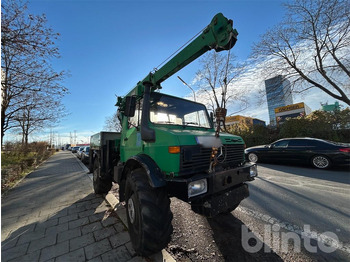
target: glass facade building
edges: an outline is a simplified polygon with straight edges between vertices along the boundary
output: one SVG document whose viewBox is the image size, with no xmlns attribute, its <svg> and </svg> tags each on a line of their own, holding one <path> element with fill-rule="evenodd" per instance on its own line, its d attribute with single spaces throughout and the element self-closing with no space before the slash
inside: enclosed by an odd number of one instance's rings
<svg viewBox="0 0 350 262">
<path fill-rule="evenodd" d="M 267 99 L 268 109 L 269 114 L 270 124 L 271 125 L 275 126 L 276 124 L 275 108 L 293 104 L 292 92 L 291 91 L 290 82 L 281 75 L 278 75 L 278 76 L 265 80 L 266 95 Z"/>
</svg>

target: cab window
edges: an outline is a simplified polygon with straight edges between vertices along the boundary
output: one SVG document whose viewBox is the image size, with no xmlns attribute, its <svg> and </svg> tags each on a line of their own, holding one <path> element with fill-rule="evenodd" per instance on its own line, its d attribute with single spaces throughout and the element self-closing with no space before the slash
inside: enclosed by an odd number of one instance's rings
<svg viewBox="0 0 350 262">
<path fill-rule="evenodd" d="M 128 128 L 135 127 L 139 127 L 141 125 L 142 107 L 142 99 L 136 102 L 136 107 L 134 116 L 129 118 L 129 124 Z"/>
</svg>

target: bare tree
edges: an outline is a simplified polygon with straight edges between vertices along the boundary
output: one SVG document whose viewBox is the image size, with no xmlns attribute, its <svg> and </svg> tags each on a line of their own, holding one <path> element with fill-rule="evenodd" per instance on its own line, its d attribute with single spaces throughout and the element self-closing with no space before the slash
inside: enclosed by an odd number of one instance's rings
<svg viewBox="0 0 350 262">
<path fill-rule="evenodd" d="M 350 91 L 350 2 L 346 0 L 297 0 L 286 3 L 287 15 L 284 21 L 263 35 L 260 42 L 254 45 L 253 50 L 253 57 L 259 61 L 267 73 L 266 78 L 277 75 L 283 75 L 289 79 L 293 92 L 302 92 L 314 87 L 319 89 L 336 99 L 344 102 L 350 106 L 350 101 L 349 97 Z"/>
<path fill-rule="evenodd" d="M 207 101 L 207 106 L 215 112 L 218 126 L 217 133 L 222 122 L 224 128 L 225 126 L 224 122 L 227 111 L 227 106 L 232 103 L 245 107 L 247 107 L 248 103 L 244 95 L 245 93 L 244 89 L 235 85 L 235 81 L 245 70 L 245 65 L 236 62 L 236 58 L 231 52 L 225 53 L 209 52 L 200 59 L 201 69 L 196 73 L 195 84 L 199 87 L 197 92 L 200 99 Z"/>
<path fill-rule="evenodd" d="M 213 111 L 217 108 L 226 108 L 228 104 L 238 101 L 245 101 L 241 91 L 234 87 L 234 81 L 245 71 L 245 66 L 236 62 L 236 56 L 230 53 L 226 54 L 214 52 L 209 52 L 200 59 L 201 69 L 196 74 L 196 79 L 195 83 L 199 88 L 198 93 L 208 99 L 209 103 L 208 105 Z"/>
<path fill-rule="evenodd" d="M 105 121 L 104 130 L 108 131 L 119 132 L 120 132 L 122 128 L 121 125 L 120 121 L 118 117 L 118 112 L 116 111 L 112 116 L 106 117 Z"/>
<path fill-rule="evenodd" d="M 21 110 L 17 111 L 14 116 L 14 120 L 17 124 L 13 131 L 19 130 L 22 136 L 22 145 L 26 148 L 28 144 L 29 135 L 36 131 L 40 131 L 46 127 L 51 127 L 61 118 L 66 115 L 65 110 L 62 104 L 58 101 L 54 101 L 48 96 L 44 96 L 40 92 L 33 93 L 31 97 L 27 97 L 23 102 L 23 106 Z"/>
<path fill-rule="evenodd" d="M 24 112 L 27 106 L 34 104 L 28 98 L 33 97 L 36 93 L 42 96 L 47 96 L 56 103 L 60 103 L 61 99 L 67 92 L 67 90 L 61 83 L 66 74 L 63 72 L 56 72 L 52 67 L 50 61 L 54 58 L 59 58 L 59 51 L 55 43 L 59 35 L 46 25 L 47 21 L 45 15 L 35 16 L 27 13 L 27 6 L 19 1 L 4 0 L 1 4 L 2 9 L 1 22 L 1 39 L 2 43 L 1 48 L 1 87 L 2 91 L 1 112 L 1 145 L 6 131 L 20 126 L 18 119 L 18 115 Z"/>
</svg>

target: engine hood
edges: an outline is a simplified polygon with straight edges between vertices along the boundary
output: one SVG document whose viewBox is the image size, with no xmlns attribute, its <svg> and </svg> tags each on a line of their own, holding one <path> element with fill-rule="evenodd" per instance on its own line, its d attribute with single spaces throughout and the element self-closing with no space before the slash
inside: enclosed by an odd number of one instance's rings
<svg viewBox="0 0 350 262">
<path fill-rule="evenodd" d="M 216 139 L 215 138 L 215 132 L 212 130 L 206 130 L 184 129 L 171 129 L 159 127 L 158 128 L 154 128 L 156 129 L 156 133 L 161 133 L 166 132 L 177 138 L 179 145 L 196 145 L 204 138 L 208 138 L 208 140 Z M 244 142 L 242 138 L 241 137 L 225 133 L 220 133 L 219 139 L 219 141 L 220 139 L 222 144 L 244 144 Z"/>
</svg>

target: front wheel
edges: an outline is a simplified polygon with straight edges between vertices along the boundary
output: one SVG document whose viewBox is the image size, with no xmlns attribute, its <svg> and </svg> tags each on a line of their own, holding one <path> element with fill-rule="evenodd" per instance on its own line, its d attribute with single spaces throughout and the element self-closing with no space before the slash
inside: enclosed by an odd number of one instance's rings
<svg viewBox="0 0 350 262">
<path fill-rule="evenodd" d="M 249 153 L 248 155 L 248 159 L 250 162 L 257 163 L 258 161 L 258 156 L 254 153 Z"/>
<path fill-rule="evenodd" d="M 311 163 L 315 168 L 324 169 L 329 168 L 331 166 L 331 162 L 330 161 L 326 156 L 321 155 L 317 155 L 313 157 L 312 156 Z"/>
<path fill-rule="evenodd" d="M 127 215 L 127 219 L 129 228 L 129 232 L 132 244 L 137 255 L 149 256 L 164 249 L 170 241 L 173 229 L 172 224 L 172 220 L 173 216 L 170 209 L 170 200 L 165 189 L 163 188 L 152 188 L 149 184 L 146 174 L 143 169 L 136 169 L 129 174 L 126 180 L 125 196 Z"/>
</svg>

